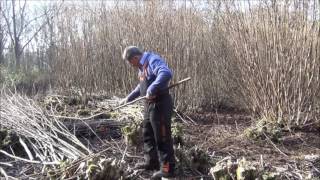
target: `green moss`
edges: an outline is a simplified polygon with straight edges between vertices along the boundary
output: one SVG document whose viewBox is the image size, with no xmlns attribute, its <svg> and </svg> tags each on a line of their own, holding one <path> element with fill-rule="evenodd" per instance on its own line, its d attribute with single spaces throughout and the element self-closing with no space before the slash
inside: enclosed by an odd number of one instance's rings
<svg viewBox="0 0 320 180">
<path fill-rule="evenodd" d="M 128 125 L 127 125 L 121 128 L 121 131 L 125 139 L 125 141 L 127 144 L 134 145 L 138 145 L 139 143 L 140 135 L 139 137 L 139 133 L 140 127 L 135 124 L 130 124 Z"/>
<path fill-rule="evenodd" d="M 253 164 L 247 161 L 243 158 L 238 164 L 237 171 L 236 170 L 237 180 L 251 180 L 255 179 L 258 173 L 257 169 L 253 166 L 251 165 Z"/>
<path fill-rule="evenodd" d="M 111 118 L 111 114 L 109 113 L 103 113 L 101 114 L 100 114 L 96 116 L 95 115 L 95 119 L 110 119 Z"/>
<path fill-rule="evenodd" d="M 208 154 L 200 148 L 196 147 L 197 148 L 192 149 L 189 156 L 190 156 L 191 160 L 191 166 L 192 168 L 197 170 L 203 173 L 207 173 L 211 165 L 210 162 L 210 158 Z"/>
<path fill-rule="evenodd" d="M 264 174 L 263 173 L 262 178 L 264 180 L 276 180 L 280 178 L 280 174 L 279 173 L 269 172 L 268 172 Z"/>
<path fill-rule="evenodd" d="M 264 117 L 264 118 L 257 120 L 256 124 L 248 128 L 244 131 L 245 136 L 251 139 L 256 140 L 262 140 L 266 139 L 266 136 L 272 140 L 274 142 L 278 142 L 282 135 L 282 124 L 278 124 L 278 123 L 268 119 Z"/>
<path fill-rule="evenodd" d="M 235 179 L 230 175 L 232 175 L 228 168 L 225 164 L 218 164 L 216 165 L 212 168 L 211 168 L 210 172 L 214 178 L 216 180 L 231 180 Z"/>
<path fill-rule="evenodd" d="M 90 110 L 86 109 L 79 109 L 77 112 L 78 115 L 81 116 L 87 116 L 91 115 Z"/>
<path fill-rule="evenodd" d="M 171 128 L 172 136 L 174 144 L 179 145 L 183 145 L 183 129 L 181 124 L 180 123 L 174 122 L 173 124 L 172 122 Z"/>
<path fill-rule="evenodd" d="M 14 144 L 18 142 L 18 136 L 14 133 L 5 129 L 0 129 L 0 149 L 2 149 Z"/>
</svg>

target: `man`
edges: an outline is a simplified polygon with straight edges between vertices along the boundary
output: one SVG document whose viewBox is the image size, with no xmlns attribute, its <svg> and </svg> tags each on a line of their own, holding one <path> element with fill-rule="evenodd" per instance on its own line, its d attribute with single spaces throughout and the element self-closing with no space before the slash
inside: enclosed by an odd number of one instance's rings
<svg viewBox="0 0 320 180">
<path fill-rule="evenodd" d="M 123 59 L 129 62 L 131 65 L 139 70 L 139 76 L 140 82 L 136 88 L 121 102 L 124 103 L 129 102 L 140 96 L 146 96 L 144 107 L 143 134 L 144 150 L 145 162 L 137 164 L 135 168 L 138 169 L 153 170 L 157 170 L 150 179 L 161 179 L 161 177 L 172 177 L 174 173 L 175 163 L 174 153 L 171 132 L 171 117 L 173 110 L 173 104 L 172 99 L 167 88 L 169 82 L 172 77 L 172 73 L 163 59 L 157 54 L 150 52 L 142 52 L 138 47 L 130 46 L 123 51 Z M 157 157 L 159 153 L 160 158 Z"/>
</svg>

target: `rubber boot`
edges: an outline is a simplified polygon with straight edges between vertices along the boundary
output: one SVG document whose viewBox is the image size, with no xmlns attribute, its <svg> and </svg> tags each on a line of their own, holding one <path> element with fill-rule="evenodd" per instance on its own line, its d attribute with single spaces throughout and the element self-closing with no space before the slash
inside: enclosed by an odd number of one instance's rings
<svg viewBox="0 0 320 180">
<path fill-rule="evenodd" d="M 149 171 L 155 170 L 159 170 L 160 166 L 159 168 L 159 163 L 151 163 L 143 162 L 141 163 L 137 163 L 134 168 L 134 170 L 141 170 L 139 169 L 147 170 L 151 170 Z"/>
<path fill-rule="evenodd" d="M 174 171 L 175 165 L 173 164 L 168 163 L 164 163 L 159 171 L 156 172 L 152 175 L 151 180 L 161 180 L 162 177 L 167 178 L 174 177 Z"/>
<path fill-rule="evenodd" d="M 144 155 L 144 157 L 145 161 L 141 163 L 137 163 L 134 168 L 136 170 L 140 169 L 149 170 L 159 170 L 160 168 L 159 160 L 155 157 L 157 156 Z"/>
</svg>

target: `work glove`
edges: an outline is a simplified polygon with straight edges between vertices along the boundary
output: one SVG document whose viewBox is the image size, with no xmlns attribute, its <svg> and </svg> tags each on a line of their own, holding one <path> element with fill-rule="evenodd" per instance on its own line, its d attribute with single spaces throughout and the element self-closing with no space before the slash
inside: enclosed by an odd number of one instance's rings
<svg viewBox="0 0 320 180">
<path fill-rule="evenodd" d="M 123 105 L 127 103 L 128 101 L 128 99 L 127 98 L 123 98 L 119 103 L 119 105 Z"/>
<path fill-rule="evenodd" d="M 153 95 L 152 95 L 148 92 L 147 91 L 146 98 L 146 99 L 151 100 L 155 98 L 157 96 Z"/>
</svg>

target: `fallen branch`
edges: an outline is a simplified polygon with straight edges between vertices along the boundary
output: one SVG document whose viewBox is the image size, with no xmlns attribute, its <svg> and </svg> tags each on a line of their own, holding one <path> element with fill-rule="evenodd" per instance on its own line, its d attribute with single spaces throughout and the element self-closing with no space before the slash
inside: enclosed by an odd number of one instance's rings
<svg viewBox="0 0 320 180">
<path fill-rule="evenodd" d="M 14 166 L 13 165 L 9 163 L 4 162 L 0 162 L 0 165 L 4 165 L 10 167 Z"/>
<path fill-rule="evenodd" d="M 279 152 L 281 152 L 279 153 L 285 156 L 285 157 L 289 157 L 289 156 L 280 150 L 272 141 L 267 135 L 263 132 L 264 135 L 270 144 Z"/>
<path fill-rule="evenodd" d="M 26 144 L 22 139 L 20 136 L 19 141 L 21 145 L 22 145 L 26 152 L 30 160 L 33 160 L 34 159 L 31 152 L 30 151 Z"/>
<path fill-rule="evenodd" d="M 174 111 L 181 120 L 185 123 L 189 125 L 189 123 L 181 116 L 183 115 L 179 115 L 181 114 L 176 110 L 178 109 L 174 109 Z"/>
<path fill-rule="evenodd" d="M 12 155 L 2 150 L 0 150 L 0 154 L 1 153 L 5 155 L 14 159 L 20 160 L 25 162 L 37 164 L 50 165 L 57 165 L 60 163 L 58 162 L 44 162 L 31 160 L 27 159 Z"/>
<path fill-rule="evenodd" d="M 98 113 L 88 117 L 80 118 L 82 117 L 76 117 L 64 116 L 50 115 L 47 116 L 52 117 L 64 120 L 78 120 L 83 121 L 95 119 L 95 118 L 100 116 L 106 114 L 106 112 L 100 112 L 102 113 Z"/>
<path fill-rule="evenodd" d="M 4 170 L 4 169 L 0 167 L 0 174 L 2 174 L 5 178 L 6 180 L 9 179 L 7 174 Z"/>
<path fill-rule="evenodd" d="M 190 125 L 190 123 L 194 125 L 197 125 L 197 123 L 191 118 L 185 114 L 181 112 L 176 108 L 175 107 L 174 111 L 183 122 L 189 125 Z M 187 117 L 187 118 L 190 122 L 187 121 L 183 116 Z"/>
</svg>

